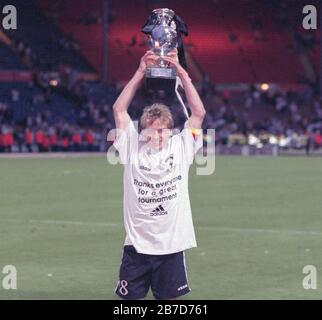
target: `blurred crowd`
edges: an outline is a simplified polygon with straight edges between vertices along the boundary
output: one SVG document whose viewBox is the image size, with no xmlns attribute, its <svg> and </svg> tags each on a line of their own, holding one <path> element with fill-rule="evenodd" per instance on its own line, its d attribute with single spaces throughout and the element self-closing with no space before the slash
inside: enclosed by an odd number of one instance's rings
<svg viewBox="0 0 322 320">
<path fill-rule="evenodd" d="M 251 87 L 242 93 L 233 93 L 232 91 L 224 90 L 220 92 L 216 91 L 215 87 L 208 83 L 206 90 L 202 89 L 201 91 L 207 110 L 207 115 L 204 124 L 204 128 L 216 128 L 216 133 L 215 140 L 217 144 L 221 144 L 230 146 L 235 145 L 251 145 L 260 148 L 266 145 L 276 145 L 282 148 L 307 149 L 314 149 L 322 147 L 322 100 L 318 94 L 316 94 L 313 88 L 308 86 L 300 91 L 290 90 L 281 90 L 278 86 L 266 84 L 249 86 Z"/>
<path fill-rule="evenodd" d="M 111 117 L 111 105 L 107 103 L 86 98 L 85 93 L 81 94 L 77 102 L 70 99 L 64 98 L 64 94 L 56 92 L 56 87 L 49 85 L 40 86 L 33 83 L 28 88 L 20 89 L 13 84 L 8 96 L 4 102 L 0 100 L 0 152 L 47 152 L 70 151 L 80 152 L 81 151 L 104 151 L 106 148 L 106 131 L 112 128 Z M 20 111 L 25 111 L 22 115 Z"/>
<path fill-rule="evenodd" d="M 203 125 L 204 129 L 210 128 L 216 130 L 215 135 L 204 135 L 208 142 L 216 142 L 217 145 L 238 146 L 248 145 L 260 148 L 266 145 L 276 145 L 281 148 L 304 149 L 310 150 L 322 147 L 322 100 L 314 92 L 312 88 L 308 87 L 303 91 L 286 90 L 282 91 L 279 87 L 272 85 L 254 85 L 242 91 L 226 90 L 219 90 L 213 84 L 206 79 L 197 87 L 207 110 L 207 114 Z M 8 104 L 0 101 L 0 152 L 25 152 L 90 151 L 103 151 L 107 149 L 106 138 L 107 131 L 115 127 L 112 112 L 112 105 L 122 87 L 113 86 L 114 96 L 109 102 L 103 101 L 94 95 L 86 94 L 91 91 L 91 83 L 80 82 L 73 88 L 74 92 L 78 92 L 80 100 L 67 114 L 60 114 L 59 109 L 43 107 L 28 115 L 21 121 L 16 121 L 11 109 Z M 175 97 L 170 97 L 159 92 L 158 96 L 148 95 L 142 88 L 135 97 L 129 110 L 132 119 L 138 119 L 144 107 L 156 99 L 171 105 L 176 127 L 182 127 L 185 119 L 182 109 Z M 41 91 L 35 91 L 32 96 L 32 105 L 43 104 L 53 105 L 52 97 L 55 93 L 50 86 Z M 11 89 L 11 98 L 13 102 L 19 103 L 20 95 L 18 89 Z"/>
<path fill-rule="evenodd" d="M 58 19 L 65 9 L 55 2 L 50 11 L 49 20 L 39 12 L 38 20 L 32 18 L 37 7 L 21 10 L 24 19 L 30 23 L 30 30 L 38 30 L 36 38 L 33 33 L 28 33 L 29 28 L 6 32 L 18 56 L 33 73 L 33 78 L 26 89 L 14 83 L 5 85 L 0 83 L 0 152 L 106 151 L 107 147 L 106 135 L 109 130 L 115 127 L 112 111 L 112 105 L 125 84 L 112 84 L 108 86 L 83 80 L 79 75 L 84 71 L 88 72 L 92 70 L 82 56 L 79 44 L 71 34 L 65 34 L 59 31 Z M 197 87 L 207 111 L 203 129 L 211 128 L 216 130 L 215 134 L 205 134 L 205 140 L 218 145 L 231 146 L 252 146 L 259 148 L 269 145 L 285 149 L 304 149 L 308 151 L 322 147 L 322 100 L 316 89 L 309 83 L 299 89 L 283 89 L 276 85 L 266 84 L 245 86 L 233 89 L 221 88 L 217 86 L 206 75 Z M 293 45 L 301 53 L 313 48 L 316 44 L 312 33 L 302 32 L 293 26 L 296 21 L 291 16 L 289 2 L 285 0 L 264 0 L 272 10 L 277 32 L 289 31 L 292 35 Z M 175 120 L 176 127 L 182 127 L 186 119 L 181 106 L 175 96 L 159 92 L 152 94 L 140 89 L 133 100 L 129 113 L 133 119 L 138 119 L 144 107 L 158 100 L 170 106 Z M 254 9 L 250 7 L 246 20 L 253 33 L 253 41 L 267 41 L 263 20 Z M 79 17 L 79 23 L 83 25 L 97 24 L 102 22 L 101 13 L 89 4 L 87 10 Z M 133 34 L 127 43 L 116 43 L 121 46 L 126 45 L 129 53 L 136 47 L 146 47 L 146 39 L 143 33 L 141 38 Z M 109 15 L 109 23 L 113 24 L 119 14 L 111 9 Z M 227 32 L 232 43 L 238 41 L 237 35 L 230 28 Z M 220 0 L 213 0 L 214 3 L 220 5 Z"/>
<path fill-rule="evenodd" d="M 80 118 L 82 120 L 75 124 L 70 124 L 62 120 L 49 124 L 48 118 L 52 114 L 49 112 L 40 112 L 34 117 L 28 116 L 24 124 L 11 124 L 10 117 L 10 112 L 6 105 L 0 104 L 0 152 L 44 152 L 73 151 L 77 152 L 84 151 L 90 152 L 93 151 L 103 151 L 102 144 L 105 138 L 102 131 L 97 127 L 89 127 L 88 125 L 91 121 L 87 120 L 93 116 L 84 111 Z M 82 126 L 82 121 L 88 121 L 87 125 Z"/>
</svg>

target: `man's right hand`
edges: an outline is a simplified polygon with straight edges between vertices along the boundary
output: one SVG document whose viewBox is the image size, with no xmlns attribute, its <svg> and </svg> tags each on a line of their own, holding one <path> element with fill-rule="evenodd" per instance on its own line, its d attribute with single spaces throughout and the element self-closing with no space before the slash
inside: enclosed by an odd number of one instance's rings
<svg viewBox="0 0 322 320">
<path fill-rule="evenodd" d="M 117 129 L 126 129 L 130 121 L 130 117 L 127 110 L 131 102 L 145 75 L 145 71 L 148 66 L 155 64 L 158 58 L 152 51 L 147 51 L 141 59 L 140 64 L 138 69 L 130 80 L 127 84 L 123 89 L 121 93 L 115 102 L 113 106 L 113 112 L 116 125 Z"/>
</svg>

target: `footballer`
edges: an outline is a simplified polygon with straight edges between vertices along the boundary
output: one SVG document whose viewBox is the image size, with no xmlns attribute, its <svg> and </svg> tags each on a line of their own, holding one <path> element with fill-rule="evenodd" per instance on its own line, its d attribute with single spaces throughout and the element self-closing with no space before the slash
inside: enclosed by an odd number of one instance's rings
<svg viewBox="0 0 322 320">
<path fill-rule="evenodd" d="M 153 295 L 155 299 L 172 299 L 187 294 L 190 290 L 188 283 L 184 254 L 185 250 L 197 246 L 196 242 L 191 211 L 188 188 L 188 173 L 195 154 L 202 146 L 201 126 L 205 115 L 205 108 L 187 72 L 180 64 L 176 49 L 163 58 L 170 65 L 175 68 L 183 86 L 191 114 L 182 131 L 175 135 L 174 128 L 174 121 L 169 108 L 163 104 L 157 103 L 145 107 L 137 128 L 128 113 L 128 108 L 136 92 L 145 76 L 146 67 L 155 63 L 159 57 L 149 50 L 142 58 L 138 69 L 120 94 L 113 106 L 113 110 L 117 131 L 117 135 L 114 143 L 124 167 L 123 187 L 124 191 L 123 205 L 124 223 L 126 234 L 118 282 L 114 292 L 123 299 L 143 299 L 151 288 Z"/>
</svg>

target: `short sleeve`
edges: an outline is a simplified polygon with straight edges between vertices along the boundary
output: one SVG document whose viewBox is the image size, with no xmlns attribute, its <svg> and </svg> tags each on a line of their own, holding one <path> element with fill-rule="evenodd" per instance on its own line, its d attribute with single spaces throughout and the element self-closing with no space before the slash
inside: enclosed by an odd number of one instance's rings
<svg viewBox="0 0 322 320">
<path fill-rule="evenodd" d="M 115 140 L 113 144 L 116 149 L 118 150 L 119 154 L 122 164 L 124 164 L 129 163 L 130 159 L 130 157 L 133 153 L 135 149 L 135 148 L 138 144 L 138 133 L 132 121 L 130 121 L 126 129 L 117 129 L 116 139 Z"/>
<path fill-rule="evenodd" d="M 203 140 L 202 129 L 198 129 L 192 128 L 189 125 L 188 121 L 186 121 L 183 129 L 180 134 L 183 146 L 183 149 L 184 155 L 187 160 L 189 164 L 191 164 L 196 153 L 202 148 L 203 144 Z"/>
</svg>

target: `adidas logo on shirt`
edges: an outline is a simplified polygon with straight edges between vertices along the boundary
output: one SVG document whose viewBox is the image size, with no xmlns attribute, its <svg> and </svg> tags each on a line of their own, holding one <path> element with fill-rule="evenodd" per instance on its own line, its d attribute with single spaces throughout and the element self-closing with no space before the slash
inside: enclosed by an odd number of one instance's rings
<svg viewBox="0 0 322 320">
<path fill-rule="evenodd" d="M 159 205 L 158 207 L 153 210 L 150 214 L 152 216 L 156 216 L 165 215 L 169 213 L 164 209 L 162 205 Z"/>
</svg>

